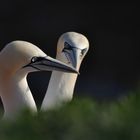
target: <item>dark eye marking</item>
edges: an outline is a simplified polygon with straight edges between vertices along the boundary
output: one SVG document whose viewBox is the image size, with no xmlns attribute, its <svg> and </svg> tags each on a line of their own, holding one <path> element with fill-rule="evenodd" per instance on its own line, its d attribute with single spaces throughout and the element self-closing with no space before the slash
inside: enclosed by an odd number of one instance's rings
<svg viewBox="0 0 140 140">
<path fill-rule="evenodd" d="M 28 67 L 29 66 L 34 68 L 38 70 L 39 70 L 41 69 L 37 68 L 33 65 L 31 65 L 35 63 L 38 64 L 38 66 L 41 62 L 43 66 L 43 61 L 45 57 L 46 57 L 48 56 L 42 57 L 33 56 L 31 59 L 30 63 L 22 67 L 23 68 Z M 49 61 L 49 60 L 48 59 L 48 61 Z M 37 63 L 37 62 L 38 62 L 39 63 Z"/>
<path fill-rule="evenodd" d="M 31 63 L 33 63 L 37 61 L 38 57 L 35 56 L 31 58 Z"/>
<path fill-rule="evenodd" d="M 43 57 L 37 57 L 35 56 L 31 58 L 31 63 L 34 63 L 40 61 L 44 59 Z"/>
<path fill-rule="evenodd" d="M 67 50 L 72 50 L 73 47 L 68 43 L 66 42 L 64 42 L 64 47 L 63 52 L 65 52 Z"/>
<path fill-rule="evenodd" d="M 73 51 L 74 48 L 80 50 L 81 52 L 80 56 L 82 57 L 87 51 L 87 48 L 82 49 L 78 48 L 75 47 L 70 45 L 69 43 L 65 42 L 64 43 L 64 47 L 62 51 L 62 52 L 67 53 L 69 54 L 72 50 Z"/>
<path fill-rule="evenodd" d="M 86 48 L 81 50 L 81 54 L 84 55 L 86 53 L 87 49 Z"/>
<path fill-rule="evenodd" d="M 72 47 L 69 43 L 65 42 L 64 44 L 64 48 L 70 50 L 72 49 Z"/>
</svg>

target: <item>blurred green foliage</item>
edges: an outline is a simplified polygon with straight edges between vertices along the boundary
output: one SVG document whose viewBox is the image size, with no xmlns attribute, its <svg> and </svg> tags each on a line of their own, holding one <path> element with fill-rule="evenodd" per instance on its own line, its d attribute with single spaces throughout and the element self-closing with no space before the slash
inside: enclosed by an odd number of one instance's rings
<svg viewBox="0 0 140 140">
<path fill-rule="evenodd" d="M 105 102 L 101 103 L 93 100 L 94 99 L 74 99 L 71 103 L 67 104 L 62 107 L 58 109 L 44 112 L 40 112 L 37 114 L 31 114 L 29 111 L 25 110 L 17 120 L 13 122 L 7 121 L 0 121 L 0 140 L 140 140 L 140 94 L 139 90 L 134 92 L 129 94 L 129 96 L 121 98 L 120 100 L 114 101 L 110 103 Z"/>
</svg>

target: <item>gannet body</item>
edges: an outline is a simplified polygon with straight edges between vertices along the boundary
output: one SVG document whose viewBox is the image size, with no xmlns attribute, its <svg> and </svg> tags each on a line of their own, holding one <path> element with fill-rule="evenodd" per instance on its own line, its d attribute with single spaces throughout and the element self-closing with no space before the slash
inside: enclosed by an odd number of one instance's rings
<svg viewBox="0 0 140 140">
<path fill-rule="evenodd" d="M 67 72 L 72 72 L 76 73 L 77 71 L 73 68 L 63 63 L 48 56 L 41 50 L 36 46 L 28 42 L 24 41 L 13 41 L 5 46 L 3 50 L 0 53 L 0 94 L 4 108 L 4 118 L 11 118 L 9 119 L 15 118 L 15 117 L 22 109 L 26 109 L 26 108 L 34 112 L 38 111 L 37 110 L 36 105 L 30 90 L 27 83 L 27 74 L 31 72 L 42 71 L 50 71 L 55 70 Z"/>
<path fill-rule="evenodd" d="M 77 78 L 77 74 L 68 73 L 60 72 L 53 71 L 49 82 L 48 88 L 43 101 L 41 108 L 41 110 L 45 110 L 57 108 L 57 107 L 61 106 L 62 103 L 71 101 L 73 97 L 73 94 L 75 85 Z M 81 63 L 83 59 L 88 51 L 89 47 L 89 43 L 87 38 L 83 35 L 79 33 L 73 32 L 69 32 L 62 34 L 58 41 L 56 59 L 69 65 L 69 66 L 73 66 L 78 71 L 79 71 Z"/>
</svg>

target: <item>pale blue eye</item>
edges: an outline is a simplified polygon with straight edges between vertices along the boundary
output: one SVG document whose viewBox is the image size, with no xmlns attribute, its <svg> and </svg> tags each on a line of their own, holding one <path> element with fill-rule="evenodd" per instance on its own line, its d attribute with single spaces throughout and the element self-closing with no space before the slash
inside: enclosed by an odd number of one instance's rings
<svg viewBox="0 0 140 140">
<path fill-rule="evenodd" d="M 32 56 L 31 62 L 33 63 L 37 61 L 38 59 L 38 57 L 34 56 L 33 58 Z"/>
<path fill-rule="evenodd" d="M 31 58 L 31 63 L 33 63 L 39 61 L 44 60 L 44 57 L 37 57 L 35 56 Z"/>
</svg>

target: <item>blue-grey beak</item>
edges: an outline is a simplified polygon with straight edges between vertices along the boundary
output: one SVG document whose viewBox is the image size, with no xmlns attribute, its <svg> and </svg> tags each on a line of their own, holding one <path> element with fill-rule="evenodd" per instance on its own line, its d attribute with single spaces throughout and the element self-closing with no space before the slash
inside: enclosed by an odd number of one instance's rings
<svg viewBox="0 0 140 140">
<path fill-rule="evenodd" d="M 66 56 L 67 58 L 75 69 L 78 70 L 78 65 L 80 62 L 79 63 L 80 59 L 79 61 L 80 57 L 80 50 L 78 50 L 75 48 L 74 48 L 68 53 L 66 53 Z"/>
<path fill-rule="evenodd" d="M 51 71 L 55 70 L 56 71 L 60 71 L 72 73 L 78 73 L 78 71 L 74 68 L 60 61 L 48 56 L 44 57 L 35 57 L 36 59 L 29 64 L 25 66 L 25 67 L 29 66 L 35 68 L 36 70 L 43 71 Z"/>
</svg>

